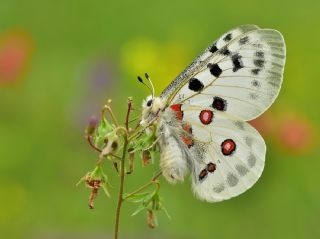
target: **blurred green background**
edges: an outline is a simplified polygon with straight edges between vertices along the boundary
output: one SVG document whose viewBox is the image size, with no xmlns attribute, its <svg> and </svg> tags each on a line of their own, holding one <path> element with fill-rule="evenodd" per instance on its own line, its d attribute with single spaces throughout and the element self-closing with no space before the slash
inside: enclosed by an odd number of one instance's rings
<svg viewBox="0 0 320 239">
<path fill-rule="evenodd" d="M 111 97 L 114 109 L 119 118 L 124 118 L 127 96 L 133 96 L 136 107 L 149 92 L 136 81 L 136 76 L 148 72 L 153 80 L 158 94 L 191 62 L 196 55 L 222 34 L 232 28 L 242 24 L 251 23 L 267 28 L 275 28 L 283 33 L 287 46 L 287 61 L 283 86 L 278 99 L 271 109 L 253 123 L 265 137 L 268 146 L 266 168 L 261 178 L 253 188 L 244 194 L 231 200 L 215 204 L 204 203 L 194 198 L 188 182 L 174 186 L 167 184 L 162 178 L 162 195 L 173 220 L 168 220 L 163 214 L 159 214 L 159 227 L 152 230 L 147 228 L 145 214 L 130 217 L 136 206 L 125 203 L 120 228 L 122 238 L 187 238 L 320 238 L 320 192 L 318 183 L 320 179 L 319 129 L 320 75 L 319 59 L 320 47 L 319 11 L 320 3 L 314 0 L 296 1 L 189 1 L 78 1 L 2 0 L 0 4 L 0 238 L 100 238 L 112 238 L 115 205 L 117 190 L 117 177 L 110 167 L 105 169 L 113 186 L 111 199 L 106 199 L 101 193 L 94 210 L 88 210 L 87 203 L 89 190 L 83 187 L 74 187 L 78 179 L 93 167 L 97 156 L 87 145 L 84 138 L 84 129 L 91 114 L 98 115 L 100 107 Z M 143 169 L 137 161 L 135 175 L 128 177 L 126 191 L 130 191 L 148 180 L 154 169 Z"/>
</svg>

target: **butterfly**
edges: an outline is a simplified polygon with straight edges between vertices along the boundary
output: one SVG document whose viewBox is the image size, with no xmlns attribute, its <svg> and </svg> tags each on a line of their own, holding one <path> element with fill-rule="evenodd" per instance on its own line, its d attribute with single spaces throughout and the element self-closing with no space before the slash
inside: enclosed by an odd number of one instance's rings
<svg viewBox="0 0 320 239">
<path fill-rule="evenodd" d="M 278 95 L 282 84 L 286 53 L 284 39 L 280 32 L 272 29 L 262 29 L 254 25 L 243 25 L 227 32 L 213 43 L 201 54 L 157 97 L 153 94 L 144 101 L 141 125 L 146 126 L 152 124 L 156 125 L 157 144 L 160 150 L 160 166 L 164 176 L 170 183 L 182 182 L 189 172 L 192 179 L 192 188 L 197 198 L 210 202 L 215 202 L 229 199 L 244 192 L 253 186 L 261 175 L 265 165 L 266 146 L 264 140 L 257 130 L 246 122 L 256 118 L 269 108 Z"/>
</svg>

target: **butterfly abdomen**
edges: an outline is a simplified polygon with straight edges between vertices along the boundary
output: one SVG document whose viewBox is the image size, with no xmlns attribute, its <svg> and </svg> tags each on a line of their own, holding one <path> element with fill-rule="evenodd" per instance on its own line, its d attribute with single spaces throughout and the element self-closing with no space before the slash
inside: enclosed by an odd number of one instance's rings
<svg viewBox="0 0 320 239">
<path fill-rule="evenodd" d="M 188 170 L 187 154 L 186 150 L 194 143 L 189 135 L 191 131 L 191 125 L 186 124 L 182 124 L 180 117 L 182 117 L 182 112 L 180 107 L 176 106 L 175 110 L 169 109 L 164 113 L 162 120 L 159 124 L 158 136 L 162 139 L 158 142 L 161 150 L 160 159 L 160 164 L 163 174 L 168 181 L 172 183 L 176 183 L 178 181 L 183 181 L 186 174 L 187 174 Z"/>
<path fill-rule="evenodd" d="M 178 181 L 183 181 L 185 176 L 188 171 L 188 168 L 185 155 L 176 139 L 172 136 L 168 136 L 170 137 L 165 137 L 165 143 L 160 143 L 161 152 L 160 157 L 160 166 L 163 172 L 163 174 L 168 181 L 172 183 L 176 183 Z"/>
</svg>

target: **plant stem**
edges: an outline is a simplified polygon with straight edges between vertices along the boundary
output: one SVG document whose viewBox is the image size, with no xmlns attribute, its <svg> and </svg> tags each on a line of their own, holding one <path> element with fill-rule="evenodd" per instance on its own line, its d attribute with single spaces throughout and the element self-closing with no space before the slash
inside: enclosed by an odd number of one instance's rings
<svg viewBox="0 0 320 239">
<path fill-rule="evenodd" d="M 120 213 L 123 200 L 124 178 L 125 180 L 125 160 L 128 142 L 127 138 L 125 138 L 124 146 L 123 149 L 123 153 L 122 158 L 120 162 L 120 184 L 119 189 L 118 200 L 115 219 L 114 238 L 114 239 L 118 239 L 119 224 L 120 218 Z"/>
<path fill-rule="evenodd" d="M 125 198 L 122 199 L 125 200 L 131 196 L 142 191 L 151 185 L 155 183 L 155 180 L 161 176 L 162 175 L 162 171 L 159 171 L 149 182 L 137 189 L 131 193 L 127 194 Z"/>
<path fill-rule="evenodd" d="M 129 138 L 129 118 L 132 106 L 132 99 L 128 97 L 128 105 L 126 117 L 125 122 L 125 129 L 122 127 L 118 127 L 118 130 L 123 130 L 124 134 L 124 141 L 122 157 L 120 161 L 120 184 L 119 189 L 118 200 L 115 219 L 114 238 L 114 239 L 118 239 L 119 226 L 120 218 L 121 207 L 124 199 L 123 198 L 124 185 L 125 177 L 125 165 L 127 150 Z M 112 112 L 110 109 L 110 113 L 112 116 Z"/>
</svg>

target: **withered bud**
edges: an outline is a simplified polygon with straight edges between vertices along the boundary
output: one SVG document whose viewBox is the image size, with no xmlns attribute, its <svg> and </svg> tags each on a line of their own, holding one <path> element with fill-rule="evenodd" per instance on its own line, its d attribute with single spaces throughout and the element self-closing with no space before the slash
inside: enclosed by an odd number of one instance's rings
<svg viewBox="0 0 320 239">
<path fill-rule="evenodd" d="M 90 209 L 93 209 L 94 207 L 94 201 L 98 194 L 98 189 L 100 188 L 101 184 L 101 180 L 97 179 L 93 179 L 89 176 L 88 176 L 85 178 L 86 184 L 90 189 L 91 187 L 91 193 L 89 197 L 89 201 L 88 204 Z"/>
<path fill-rule="evenodd" d="M 98 189 L 94 188 L 93 188 L 89 197 L 89 201 L 88 204 L 90 209 L 94 209 L 94 201 L 98 194 Z"/>
<path fill-rule="evenodd" d="M 90 188 L 94 188 L 99 189 L 101 182 L 101 180 L 99 179 L 93 179 L 89 176 L 87 176 L 85 180 L 86 181 L 86 185 Z"/>
<path fill-rule="evenodd" d="M 154 217 L 153 211 L 149 209 L 147 211 L 147 221 L 148 227 L 152 229 L 156 227 Z"/>
<path fill-rule="evenodd" d="M 142 153 L 142 160 L 143 166 L 147 166 L 149 164 L 151 157 L 151 155 L 149 151 L 148 150 L 144 150 Z"/>
<path fill-rule="evenodd" d="M 91 116 L 91 119 L 90 117 L 89 122 L 85 132 L 86 134 L 86 135 L 90 136 L 93 135 L 94 131 L 95 132 L 96 127 L 98 123 L 98 122 L 97 118 L 95 116 Z"/>
</svg>

